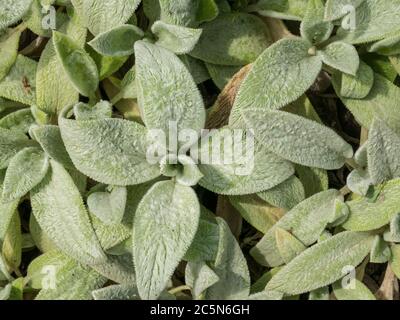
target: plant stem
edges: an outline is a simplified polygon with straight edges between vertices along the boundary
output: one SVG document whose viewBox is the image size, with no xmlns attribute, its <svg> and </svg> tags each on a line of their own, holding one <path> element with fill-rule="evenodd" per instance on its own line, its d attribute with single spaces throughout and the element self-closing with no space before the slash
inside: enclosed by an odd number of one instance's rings
<svg viewBox="0 0 400 320">
<path fill-rule="evenodd" d="M 170 294 L 175 295 L 177 293 L 187 290 L 191 291 L 191 288 L 190 287 L 186 285 L 181 285 L 183 286 L 179 286 L 168 291 Z"/>
</svg>

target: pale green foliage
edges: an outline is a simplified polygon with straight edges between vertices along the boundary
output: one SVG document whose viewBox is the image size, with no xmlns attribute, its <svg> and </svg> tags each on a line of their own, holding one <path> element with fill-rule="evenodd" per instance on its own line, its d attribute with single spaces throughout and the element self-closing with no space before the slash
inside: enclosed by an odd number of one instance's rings
<svg viewBox="0 0 400 320">
<path fill-rule="evenodd" d="M 140 0 L 114 0 L 110 1 L 102 0 L 71 0 L 72 3 L 82 17 L 81 18 L 84 23 L 94 35 L 96 35 L 110 30 L 127 22 L 140 4 Z"/>
<path fill-rule="evenodd" d="M 356 267 L 365 257 L 369 252 L 373 237 L 365 233 L 343 232 L 308 249 L 294 259 L 274 276 L 268 284 L 266 289 L 280 291 L 289 295 L 294 295 L 310 291 L 332 283 L 344 276 L 343 268 L 349 265 Z"/>
<path fill-rule="evenodd" d="M 12 158 L 7 169 L 4 181 L 2 196 L 3 201 L 8 202 L 21 198 L 34 187 L 42 181 L 46 174 L 49 166 L 49 162 L 44 152 L 37 148 L 32 147 L 23 149 Z M 21 170 L 23 174 L 21 177 Z"/>
<path fill-rule="evenodd" d="M 131 25 L 122 25 L 108 31 L 100 34 L 88 43 L 93 48 L 99 53 L 105 56 L 115 56 L 113 57 L 127 56 L 131 55 L 134 51 L 134 43 L 139 39 L 143 38 L 144 34 L 142 30 L 135 26 Z"/>
<path fill-rule="evenodd" d="M 359 68 L 355 76 L 348 74 L 340 72 L 335 72 L 332 79 L 333 81 L 333 85 L 338 95 L 343 98 L 362 99 L 366 98 L 370 92 L 374 84 L 374 73 L 372 69 L 364 62 L 360 61 Z"/>
<path fill-rule="evenodd" d="M 219 281 L 219 277 L 208 265 L 203 262 L 197 263 L 189 262 L 186 267 L 185 274 L 185 280 L 186 284 L 192 288 L 193 294 L 194 299 L 200 299 L 202 294 L 209 288 Z"/>
<path fill-rule="evenodd" d="M 253 108 L 266 109 L 279 109 L 299 98 L 312 85 L 320 71 L 322 66 L 320 57 L 310 55 L 308 52 L 312 44 L 302 39 L 293 39 L 284 39 L 271 46 L 259 56 L 240 88 L 231 113 L 230 123 L 234 123 L 236 119 L 240 118 L 241 114 L 244 110 Z M 297 80 L 302 78 L 302 82 Z"/>
<path fill-rule="evenodd" d="M 370 52 L 376 52 L 383 55 L 391 56 L 400 54 L 400 35 L 396 35 L 379 41 L 371 45 L 369 49 Z"/>
<path fill-rule="evenodd" d="M 0 38 L 0 54 L 2 58 L 0 62 L 0 80 L 2 80 L 8 73 L 15 62 L 17 58 L 18 52 L 18 47 L 20 39 L 21 33 L 19 30 L 9 29 Z"/>
<path fill-rule="evenodd" d="M 369 300 L 394 298 L 396 289 L 391 270 L 400 279 L 400 161 L 400 122 L 399 101 L 400 47 L 399 0 L 14 0 L 0 0 L 0 235 L 0 300 L 53 299 L 138 300 L 142 299 L 185 300 Z"/>
<path fill-rule="evenodd" d="M 305 191 L 303 185 L 297 177 L 293 176 L 288 179 L 277 186 L 271 189 L 261 192 L 257 194 L 260 198 L 277 207 L 287 209 L 292 209 L 296 205 L 305 199 Z"/>
<path fill-rule="evenodd" d="M 398 157 L 400 150 L 400 137 L 394 132 L 382 121 L 378 119 L 375 119 L 372 124 L 370 131 L 368 142 L 368 168 L 369 174 L 372 180 L 373 184 L 379 184 L 395 178 L 400 177 L 400 163 Z"/>
<path fill-rule="evenodd" d="M 62 136 L 67 150 L 75 166 L 82 172 L 93 179 L 106 184 L 123 185 L 139 184 L 156 178 L 159 174 L 159 167 L 147 163 L 145 153 L 146 133 L 145 128 L 137 123 L 119 119 L 109 119 L 82 121 L 65 119 L 61 115 L 59 122 Z M 110 136 L 108 132 L 115 132 Z"/>
<path fill-rule="evenodd" d="M 258 263 L 272 267 L 282 265 L 284 261 L 279 253 L 276 242 L 275 233 L 276 228 L 280 228 L 290 232 L 294 236 L 304 244 L 308 246 L 316 241 L 331 219 L 334 211 L 334 207 L 335 199 L 341 196 L 336 190 L 329 190 L 317 194 L 300 203 L 282 217 L 264 236 L 250 252 L 253 257 Z"/>
<path fill-rule="evenodd" d="M 358 122 L 367 128 L 371 126 L 374 118 L 379 118 L 383 120 L 395 131 L 400 131 L 400 118 L 398 101 L 400 100 L 400 89 L 388 80 L 375 72 L 374 76 L 374 80 L 372 88 L 367 96 L 362 99 L 341 97 L 342 101 L 353 114 Z"/>
<path fill-rule="evenodd" d="M 301 20 L 305 16 L 307 9 L 307 1 L 303 0 L 278 0 L 274 1 L 266 0 L 260 0 L 254 5 L 249 7 L 250 10 L 255 11 L 262 15 L 276 18 L 292 20 Z"/>
<path fill-rule="evenodd" d="M 398 23 L 400 16 L 400 12 L 398 9 L 399 4 L 397 0 L 364 0 L 357 9 L 355 18 L 356 24 L 355 30 L 345 30 L 341 28 L 338 32 L 339 37 L 344 41 L 355 44 L 370 42 L 382 39 L 389 36 L 394 35 L 400 31 L 400 27 Z"/>
<path fill-rule="evenodd" d="M 200 206 L 193 190 L 187 187 L 168 181 L 156 183 L 143 198 L 139 205 L 134 218 L 133 245 L 133 256 L 137 279 L 137 285 L 140 296 L 144 299 L 156 299 L 165 288 L 172 274 L 189 247 L 195 236 L 199 222 Z"/>
<path fill-rule="evenodd" d="M 372 292 L 360 281 L 356 279 L 354 279 L 355 285 L 354 283 L 354 288 L 352 287 L 347 288 L 342 286 L 340 281 L 337 282 L 333 284 L 333 292 L 335 296 L 338 300 L 376 300 L 376 299 Z"/>
<path fill-rule="evenodd" d="M 173 25 L 167 24 L 161 21 L 156 21 L 152 26 L 152 32 L 156 35 L 158 39 L 156 44 L 160 46 L 168 49 L 177 54 L 184 54 L 188 53 L 193 50 L 199 39 L 202 33 L 202 29 L 196 29 Z"/>
<path fill-rule="evenodd" d="M 217 221 L 219 225 L 220 233 L 217 256 L 211 268 L 220 279 L 206 291 L 206 299 L 224 299 L 228 300 L 241 299 L 245 299 L 249 295 L 250 285 L 250 277 L 246 260 L 239 246 L 225 221 L 217 217 Z"/>
<path fill-rule="evenodd" d="M 391 251 L 389 246 L 380 235 L 376 235 L 372 244 L 372 246 L 370 254 L 370 261 L 373 263 L 385 263 L 390 259 L 391 255 Z"/>
<path fill-rule="evenodd" d="M 337 169 L 343 166 L 346 158 L 351 158 L 353 154 L 352 147 L 347 143 L 333 131 L 318 123 L 286 112 L 280 111 L 265 110 L 261 113 L 256 109 L 248 109 L 242 112 L 245 122 L 249 128 L 255 128 L 256 139 L 270 151 L 286 159 L 298 164 L 325 169 Z"/>
<path fill-rule="evenodd" d="M 354 76 L 357 72 L 359 67 L 359 57 L 356 48 L 353 46 L 344 42 L 333 42 L 320 51 L 318 52 L 321 56 L 324 63 L 344 73 L 349 74 Z"/>
<path fill-rule="evenodd" d="M 66 150 L 63 142 L 61 136 L 60 128 L 58 126 L 48 125 L 38 126 L 31 127 L 30 133 L 34 136 L 32 137 L 37 141 L 48 156 L 60 163 L 67 168 L 73 168 L 72 162 Z"/>
<path fill-rule="evenodd" d="M 4 77 L 0 83 L 0 97 L 2 97 L 25 104 L 30 105 L 35 104 L 35 76 L 37 68 L 37 62 L 22 55 L 18 55 L 14 65 L 10 70 L 8 74 Z M 29 87 L 24 87 L 24 78 Z"/>
<path fill-rule="evenodd" d="M 20 151 L 24 148 L 28 147 L 33 145 L 32 141 L 27 138 L 27 136 L 20 132 L 14 132 L 10 130 L 6 129 L 0 128 L 0 169 L 8 168 L 7 167 L 11 159 Z"/>
<path fill-rule="evenodd" d="M 23 17 L 27 12 L 33 0 L 3 0 L 0 4 L 0 31 L 2 31 L 9 26 L 15 23 Z"/>
<path fill-rule="evenodd" d="M 90 97 L 92 96 L 97 88 L 99 80 L 99 76 L 96 64 L 93 60 L 73 39 L 66 35 L 55 31 L 52 38 L 57 55 L 64 69 L 70 80 L 78 91 L 83 95 Z"/>
<path fill-rule="evenodd" d="M 290 262 L 294 258 L 307 248 L 307 247 L 287 231 L 278 227 L 275 230 L 275 239 L 278 250 L 280 255 L 286 264 Z"/>
<path fill-rule="evenodd" d="M 36 299 L 41 300 L 87 300 L 91 299 L 91 291 L 102 287 L 105 283 L 107 279 L 88 267 L 82 265 L 65 255 L 57 251 L 51 251 L 36 258 L 30 265 L 28 271 L 28 278 L 33 288 L 41 289 Z M 49 279 L 49 276 L 55 276 L 55 280 Z M 41 288 L 44 283 L 49 288 Z M 47 280 L 43 279 L 47 276 Z M 54 281 L 54 283 L 49 282 Z"/>
<path fill-rule="evenodd" d="M 127 198 L 127 191 L 125 187 L 119 187 L 115 186 L 110 188 L 112 192 L 97 192 L 93 193 L 88 197 L 87 201 L 88 207 L 91 213 L 95 214 L 100 220 L 107 224 L 113 224 L 121 222 L 124 214 Z"/>
<path fill-rule="evenodd" d="M 268 46 L 271 42 L 268 30 L 259 18 L 245 13 L 234 13 L 223 15 L 212 21 L 202 26 L 203 31 L 198 43 L 190 54 L 195 57 L 210 63 L 224 65 L 242 65 L 253 62 Z M 223 33 L 217 32 L 222 29 L 226 31 Z"/>
<path fill-rule="evenodd" d="M 229 140 L 220 139 L 221 162 L 217 163 L 203 164 L 199 165 L 200 170 L 204 176 L 198 183 L 208 189 L 219 194 L 234 195 L 249 194 L 258 192 L 272 188 L 284 181 L 294 174 L 294 168 L 290 163 L 275 155 L 259 144 L 254 145 L 254 168 L 249 168 L 253 170 L 248 171 L 251 159 L 247 155 L 250 151 L 246 150 L 250 148 L 243 137 L 243 151 L 241 156 L 236 156 L 231 163 L 225 163 L 221 161 L 225 159 L 225 154 L 234 154 L 235 145 L 233 139 Z M 202 156 L 209 151 L 212 141 L 232 132 L 230 128 L 223 128 L 210 134 L 210 138 L 200 145 L 198 152 L 200 156 L 200 161 L 206 157 Z"/>
<path fill-rule="evenodd" d="M 27 109 L 22 109 L 11 113 L 4 117 L 0 120 L 0 127 L 14 131 L 18 132 L 27 133 L 29 130 L 30 126 L 34 124 L 35 120 L 32 113 L 30 108 L 25 108 Z"/>
<path fill-rule="evenodd" d="M 61 63 L 57 56 L 53 41 L 49 41 L 46 46 L 41 56 L 38 64 L 38 68 L 36 76 L 37 90 L 37 99 L 36 103 L 39 109 L 51 114 L 56 114 L 62 110 L 67 105 L 77 103 L 79 98 L 79 94 L 70 80 Z M 79 20 L 75 17 L 68 21 L 61 27 L 60 31 L 65 33 L 72 38 L 82 47 L 84 46 L 87 31 L 81 25 Z"/>
<path fill-rule="evenodd" d="M 202 129 L 205 121 L 205 112 L 203 102 L 199 92 L 191 76 L 183 64 L 174 54 L 167 50 L 148 43 L 143 41 L 135 43 L 136 69 L 136 81 L 138 92 L 138 101 L 141 108 L 144 122 L 148 128 L 162 129 L 166 132 L 168 132 L 169 121 L 176 121 L 178 132 L 184 129 L 190 128 L 194 130 L 198 130 Z"/>
<path fill-rule="evenodd" d="M 341 18 L 347 14 L 347 10 L 343 10 L 347 7 L 346 6 L 350 5 L 356 9 L 364 0 L 327 0 L 325 6 L 325 19 L 329 21 L 337 20 L 337 19 Z"/>
<path fill-rule="evenodd" d="M 235 208 L 248 223 L 261 232 L 265 233 L 281 218 L 283 214 L 283 210 L 279 208 L 276 208 L 262 200 L 258 196 L 254 195 L 246 195 L 242 196 L 230 196 L 229 199 L 231 203 Z"/>
<path fill-rule="evenodd" d="M 83 263 L 88 264 L 92 264 L 101 262 L 105 260 L 105 256 L 92 227 L 81 197 L 73 181 L 64 168 L 57 162 L 50 160 L 51 170 L 41 184 L 34 189 L 31 194 L 33 213 L 40 226 L 55 244 L 59 248 L 64 252 Z"/>
<path fill-rule="evenodd" d="M 111 118 L 112 116 L 112 105 L 107 101 L 101 101 L 94 106 L 90 106 L 86 104 L 82 103 L 80 103 L 74 106 L 74 111 L 75 119 L 78 120 L 94 120 L 98 119 Z"/>
<path fill-rule="evenodd" d="M 92 291 L 92 295 L 95 300 L 139 300 L 139 295 L 136 287 L 132 285 L 126 284 L 124 285 L 114 285 L 108 286 L 104 288 Z"/>
<path fill-rule="evenodd" d="M 376 188 L 377 195 L 376 199 L 370 199 L 365 197 L 347 202 L 350 210 L 350 217 L 343 225 L 344 228 L 355 231 L 367 231 L 377 229 L 388 224 L 393 217 L 398 213 L 400 185 L 400 179 L 395 179 L 386 183 L 381 187 Z"/>
<path fill-rule="evenodd" d="M 304 18 L 300 27 L 301 35 L 305 38 L 312 43 L 319 43 L 327 40 L 330 36 L 333 30 L 334 25 L 330 22 L 324 21 L 324 4 L 322 0 L 309 0 L 307 10 Z"/>
</svg>

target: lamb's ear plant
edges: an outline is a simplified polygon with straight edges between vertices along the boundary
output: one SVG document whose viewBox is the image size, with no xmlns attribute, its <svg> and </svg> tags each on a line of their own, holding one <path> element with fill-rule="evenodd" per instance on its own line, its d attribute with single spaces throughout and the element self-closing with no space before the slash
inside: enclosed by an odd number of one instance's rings
<svg viewBox="0 0 400 320">
<path fill-rule="evenodd" d="M 398 76 L 400 72 L 399 0 L 274 0 L 243 1 L 227 0 L 109 0 L 3 0 L 0 4 L 0 300 L 45 299 L 119 300 L 123 299 L 270 300 L 293 299 L 324 300 L 375 300 L 383 295 L 395 299 L 393 282 L 382 276 L 384 270 L 400 279 L 400 162 L 400 129 Z M 290 19 L 290 33 L 284 24 Z"/>
</svg>

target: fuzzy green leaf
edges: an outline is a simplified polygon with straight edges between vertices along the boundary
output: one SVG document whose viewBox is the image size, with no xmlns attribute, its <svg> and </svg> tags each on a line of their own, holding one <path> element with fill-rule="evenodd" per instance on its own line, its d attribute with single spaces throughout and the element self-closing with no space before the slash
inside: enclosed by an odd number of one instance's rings
<svg viewBox="0 0 400 320">
<path fill-rule="evenodd" d="M 200 163 L 199 167 L 204 176 L 199 182 L 203 187 L 216 193 L 230 195 L 239 195 L 255 193 L 272 188 L 289 178 L 294 172 L 293 166 L 287 161 L 266 150 L 266 148 L 255 142 L 254 151 L 249 143 L 246 141 L 246 137 L 241 136 L 242 150 L 242 154 L 235 153 L 236 144 L 234 139 L 226 139 L 223 137 L 232 137 L 234 133 L 233 129 L 228 128 L 224 128 L 210 133 L 210 139 L 202 140 L 198 153 L 194 151 L 194 154 L 199 154 Z M 220 149 L 210 147 L 217 142 L 220 146 Z M 204 162 L 207 158 L 212 160 Z M 232 155 L 232 160 L 228 158 Z M 218 150 L 222 152 L 217 154 Z M 213 161 L 219 158 L 219 161 Z"/>
<path fill-rule="evenodd" d="M 20 198 L 42 181 L 48 170 L 49 162 L 44 152 L 37 148 L 32 147 L 23 149 L 12 158 L 6 172 L 3 189 L 2 197 L 3 201 L 7 202 L 15 200 Z M 24 175 L 20 175 L 22 171 Z"/>
<path fill-rule="evenodd" d="M 353 45 L 343 42 L 338 41 L 330 44 L 323 49 L 318 52 L 321 56 L 323 62 L 328 65 L 344 73 L 355 76 L 359 68 L 360 62 L 357 50 Z"/>
<path fill-rule="evenodd" d="M 361 61 L 357 72 L 355 76 L 354 76 L 340 72 L 335 72 L 332 77 L 332 81 L 336 92 L 339 96 L 343 98 L 362 99 L 366 98 L 370 92 L 374 84 L 374 73 L 371 67 Z"/>
<path fill-rule="evenodd" d="M 21 35 L 21 32 L 17 29 L 11 29 L 6 31 L 3 35 L 0 36 L 0 55 L 2 58 L 0 62 L 0 81 L 7 75 L 15 62 L 17 58 L 18 54 L 19 43 Z"/>
<path fill-rule="evenodd" d="M 312 247 L 305 251 L 294 259 L 273 277 L 267 285 L 266 289 L 280 291 L 290 295 L 295 295 L 314 290 L 332 283 L 344 276 L 343 272 L 343 268 L 350 265 L 356 267 L 368 255 L 373 237 L 365 233 L 343 232 Z"/>
<path fill-rule="evenodd" d="M 138 300 L 140 299 L 137 288 L 131 284 L 123 284 L 121 285 L 112 285 L 96 290 L 92 291 L 92 295 L 95 300 L 108 300 L 106 301 L 113 300 Z"/>
<path fill-rule="evenodd" d="M 102 287 L 105 283 L 107 279 L 88 267 L 82 265 L 58 251 L 50 251 L 33 260 L 28 269 L 28 277 L 30 280 L 30 285 L 34 288 L 41 289 L 39 293 L 36 297 L 36 300 L 91 300 L 91 291 Z"/>
<path fill-rule="evenodd" d="M 31 4 L 33 0 L 2 0 L 0 4 L 0 32 L 9 26 L 14 24 L 21 20 L 28 11 Z"/>
<path fill-rule="evenodd" d="M 161 21 L 156 21 L 152 26 L 151 31 L 156 35 L 158 39 L 156 43 L 158 45 L 168 49 L 177 54 L 184 54 L 188 53 L 193 50 L 199 39 L 202 33 L 202 29 L 196 29 L 179 26 L 175 25 L 167 24 Z"/>
<path fill-rule="evenodd" d="M 398 22 L 400 18 L 400 12 L 398 9 L 399 4 L 397 0 L 364 0 L 354 13 L 356 13 L 355 18 L 356 26 L 355 30 L 346 30 L 341 27 L 338 31 L 339 38 L 344 41 L 355 44 L 360 44 L 380 40 L 389 36 L 394 35 L 400 31 L 400 26 Z"/>
<path fill-rule="evenodd" d="M 190 262 L 186 265 L 185 276 L 185 280 L 186 284 L 192 288 L 192 294 L 195 300 L 200 299 L 202 294 L 209 288 L 219 281 L 219 277 L 208 265 L 203 262 L 196 263 Z"/>
<path fill-rule="evenodd" d="M 140 295 L 143 299 L 156 299 L 165 288 L 172 274 L 187 251 L 195 236 L 198 226 L 200 214 L 200 207 L 195 193 L 191 188 L 176 184 L 172 181 L 157 182 L 143 198 L 138 207 L 134 217 L 133 246 L 133 256 L 137 279 L 137 284 Z"/>
<path fill-rule="evenodd" d="M 96 64 L 90 56 L 69 36 L 54 30 L 52 39 L 58 57 L 64 69 L 70 80 L 78 91 L 83 95 L 89 97 L 93 96 L 98 86 L 99 80 L 99 76 Z"/>
<path fill-rule="evenodd" d="M 106 192 L 97 192 L 93 193 L 88 197 L 87 201 L 88 207 L 91 213 L 95 214 L 100 220 L 107 224 L 121 223 L 125 210 L 127 198 L 127 189 L 124 187 L 113 186 L 110 193 Z"/>
<path fill-rule="evenodd" d="M 373 184 L 379 184 L 395 178 L 400 177 L 400 160 L 398 156 L 400 152 L 400 137 L 387 126 L 384 121 L 375 118 L 370 129 L 368 143 L 368 168 L 369 174 L 372 180 Z"/>
<path fill-rule="evenodd" d="M 355 285 L 354 283 L 354 288 L 349 286 L 344 288 L 341 284 L 341 280 L 333 284 L 333 293 L 337 299 L 338 300 L 376 300 L 376 299 L 372 292 L 360 281 L 356 279 L 354 279 Z"/>
<path fill-rule="evenodd" d="M 398 55 L 400 54 L 400 35 L 396 35 L 379 41 L 371 45 L 368 51 L 371 52 L 375 52 L 380 54 L 389 56 Z"/>
<path fill-rule="evenodd" d="M 324 2 L 321 0 L 309 0 L 305 16 L 302 21 L 300 29 L 302 37 L 308 40 L 310 43 L 317 44 L 326 40 L 329 38 L 333 30 L 334 25 L 330 22 L 324 21 Z"/>
<path fill-rule="evenodd" d="M 234 123 L 241 116 L 241 112 L 248 109 L 255 108 L 259 108 L 261 113 L 266 109 L 279 109 L 298 99 L 313 84 L 321 70 L 322 64 L 320 57 L 308 54 L 311 44 L 303 39 L 295 38 L 281 40 L 264 51 L 255 62 L 252 68 L 240 87 L 239 91 L 234 104 L 230 118 L 230 123 Z"/>
<path fill-rule="evenodd" d="M 142 39 L 144 35 L 143 31 L 137 27 L 132 25 L 122 25 L 108 31 L 100 34 L 93 39 L 88 44 L 99 53 L 105 56 L 112 56 L 117 57 L 128 56 L 134 53 L 134 43 L 138 40 Z"/>
<path fill-rule="evenodd" d="M 400 112 L 399 114 L 400 107 L 398 103 L 400 100 L 400 89 L 384 77 L 376 73 L 374 75 L 374 84 L 368 95 L 363 99 L 354 99 L 342 97 L 341 98 L 346 107 L 349 109 L 359 123 L 366 128 L 370 128 L 374 118 L 379 118 L 387 123 L 387 125 L 397 132 L 400 132 Z"/>
<path fill-rule="evenodd" d="M 250 63 L 256 60 L 259 55 L 272 43 L 271 38 L 268 30 L 264 23 L 258 17 L 245 13 L 231 13 L 221 15 L 213 21 L 206 23 L 202 25 L 203 32 L 196 46 L 190 53 L 193 57 L 197 58 L 206 62 L 221 65 L 242 65 Z M 219 31 L 224 29 L 224 33 Z"/>
<path fill-rule="evenodd" d="M 44 180 L 36 187 L 31 192 L 31 201 L 33 213 L 38 223 L 44 231 L 50 238 L 62 251 L 81 262 L 87 264 L 92 264 L 104 261 L 106 258 L 90 222 L 89 217 L 82 200 L 81 196 L 72 179 L 64 168 L 57 162 L 50 160 L 51 169 Z"/>
<path fill-rule="evenodd" d="M 329 190 L 317 194 L 303 201 L 288 212 L 269 230 L 259 242 L 250 252 L 254 259 L 260 264 L 273 267 L 283 264 L 284 262 L 279 253 L 275 239 L 275 229 L 278 227 L 290 232 L 305 245 L 310 245 L 316 241 L 331 219 L 331 212 L 333 211 L 335 200 L 341 195 L 335 190 Z"/>
<path fill-rule="evenodd" d="M 35 145 L 32 141 L 28 139 L 26 135 L 20 132 L 17 132 L 6 129 L 0 128 L 0 169 L 6 168 L 13 157 L 20 151 L 26 147 L 29 147 Z"/>
<path fill-rule="evenodd" d="M 112 116 L 112 105 L 107 101 L 101 101 L 94 106 L 90 106 L 86 104 L 82 103 L 78 103 L 78 104 L 74 106 L 74 111 L 75 119 L 78 120 L 95 120 L 100 119 L 111 118 Z"/>
<path fill-rule="evenodd" d="M 64 118 L 62 113 L 59 121 L 62 137 L 68 152 L 74 164 L 78 170 L 95 180 L 107 184 L 118 185 L 123 186 L 137 184 L 149 181 L 159 176 L 159 166 L 151 165 L 146 161 L 146 128 L 137 123 L 130 121 L 118 119 L 108 119 L 84 121 L 70 120 Z"/>
<path fill-rule="evenodd" d="M 28 105 L 35 104 L 35 90 L 36 86 L 35 82 L 35 78 L 37 67 L 37 62 L 31 59 L 21 55 L 18 55 L 15 63 L 7 75 L 0 83 L 0 97 L 1 97 Z"/>
<path fill-rule="evenodd" d="M 305 191 L 303 185 L 297 177 L 293 176 L 271 189 L 256 194 L 262 199 L 274 206 L 288 210 L 292 209 L 292 208 L 305 199 Z"/>
<path fill-rule="evenodd" d="M 138 41 L 135 45 L 136 69 L 136 81 L 138 92 L 138 100 L 142 113 L 144 122 L 149 129 L 161 129 L 168 133 L 169 126 L 169 122 L 173 121 L 177 122 L 177 128 L 178 132 L 184 129 L 188 129 L 199 130 L 203 128 L 205 121 L 205 111 L 203 102 L 200 94 L 192 77 L 184 65 L 173 53 L 168 50 L 143 41 Z"/>
<path fill-rule="evenodd" d="M 1 119 L 0 122 L 0 127 L 14 131 L 25 133 L 27 133 L 28 132 L 30 127 L 35 123 L 35 120 L 32 114 L 31 109 L 32 108 L 28 108 L 20 110 L 19 110 L 9 114 Z"/>
<path fill-rule="evenodd" d="M 376 235 L 372 244 L 372 246 L 370 256 L 370 262 L 373 263 L 385 263 L 389 261 L 391 256 L 391 251 L 389 246 L 380 235 Z"/>
<path fill-rule="evenodd" d="M 327 0 L 325 6 L 325 19 L 329 21 L 332 21 L 337 20 L 343 17 L 348 14 L 348 11 L 346 10 L 346 6 L 350 5 L 355 9 L 365 0 Z"/>
<path fill-rule="evenodd" d="M 73 0 L 71 1 L 75 8 L 82 17 L 84 24 L 88 27 L 92 34 L 97 35 L 103 32 L 106 32 L 127 22 L 135 12 L 141 1 L 139 0 L 111 0 L 113 1 L 105 0 Z"/>
<path fill-rule="evenodd" d="M 355 231 L 367 231 L 377 229 L 384 226 L 389 223 L 394 216 L 399 212 L 399 207 L 400 203 L 399 199 L 400 193 L 400 179 L 396 179 L 390 181 L 383 185 L 375 201 L 372 202 L 369 198 L 364 197 L 347 202 L 347 204 L 350 210 L 350 217 L 343 225 L 344 229 Z"/>
<path fill-rule="evenodd" d="M 305 245 L 290 233 L 282 228 L 276 227 L 275 230 L 275 239 L 278 250 L 280 255 L 286 264 L 288 263 L 306 249 Z"/>
<path fill-rule="evenodd" d="M 220 230 L 219 244 L 217 256 L 211 268 L 219 278 L 219 281 L 217 282 L 207 290 L 206 299 L 215 299 L 230 300 L 243 299 L 247 298 L 250 292 L 250 276 L 246 260 L 235 238 L 232 234 L 226 222 L 220 218 L 217 218 Z"/>
<path fill-rule="evenodd" d="M 316 122 L 286 112 L 273 110 L 265 110 L 261 112 L 257 109 L 248 109 L 242 111 L 246 123 L 249 128 L 254 128 L 256 139 L 268 149 L 283 158 L 302 165 L 327 169 L 337 169 L 343 166 L 346 159 L 353 157 L 353 148 L 332 130 Z"/>
<path fill-rule="evenodd" d="M 50 125 L 46 125 L 42 126 L 35 126 L 31 128 L 31 134 L 33 134 L 35 140 L 39 143 L 42 148 L 47 154 L 50 157 L 60 163 L 67 168 L 74 168 L 73 164 L 65 148 L 64 142 L 62 141 L 60 129 L 58 126 Z"/>
<path fill-rule="evenodd" d="M 229 199 L 231 203 L 235 208 L 247 222 L 259 231 L 265 234 L 283 215 L 284 211 L 280 208 L 276 208 L 265 202 L 255 195 L 246 195 L 242 196 L 230 196 Z"/>
</svg>

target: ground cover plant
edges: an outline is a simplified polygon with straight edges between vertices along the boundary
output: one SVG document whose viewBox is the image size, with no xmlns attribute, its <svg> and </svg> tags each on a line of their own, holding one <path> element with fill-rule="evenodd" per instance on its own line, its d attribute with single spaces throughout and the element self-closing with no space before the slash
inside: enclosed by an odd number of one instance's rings
<svg viewBox="0 0 400 320">
<path fill-rule="evenodd" d="M 400 0 L 1 0 L 0 11 L 0 300 L 115 299 L 288 300 L 399 300 L 400 258 Z"/>
</svg>

